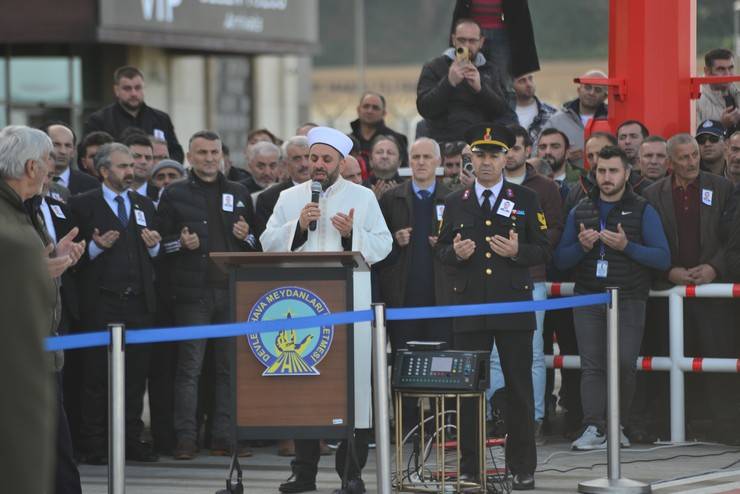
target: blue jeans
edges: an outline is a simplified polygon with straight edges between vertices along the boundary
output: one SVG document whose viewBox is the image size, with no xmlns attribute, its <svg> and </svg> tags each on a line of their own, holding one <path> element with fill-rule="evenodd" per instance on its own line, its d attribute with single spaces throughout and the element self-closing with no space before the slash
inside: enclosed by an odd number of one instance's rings
<svg viewBox="0 0 740 494">
<path fill-rule="evenodd" d="M 544 400 L 546 377 L 544 354 L 543 327 L 544 319 L 544 311 L 536 311 L 536 330 L 534 331 L 532 344 L 533 354 L 532 375 L 534 398 L 534 420 L 543 420 L 544 416 Z M 497 390 L 505 386 L 505 382 L 501 367 L 499 356 L 495 341 L 491 353 L 490 361 L 491 365 L 491 382 L 487 394 L 489 400 Z M 546 284 L 544 282 L 534 283 L 533 296 L 533 300 L 547 300 Z M 489 419 L 490 417 L 490 406 L 489 408 Z"/>
</svg>

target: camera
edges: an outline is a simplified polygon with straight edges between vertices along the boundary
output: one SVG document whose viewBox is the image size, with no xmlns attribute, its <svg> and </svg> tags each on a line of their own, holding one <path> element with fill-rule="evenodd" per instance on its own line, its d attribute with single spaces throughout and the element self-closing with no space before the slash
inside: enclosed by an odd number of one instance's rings
<svg viewBox="0 0 740 494">
<path fill-rule="evenodd" d="M 472 176 L 476 175 L 475 174 L 473 165 L 471 157 L 467 155 L 463 155 L 462 160 L 462 166 L 463 170 L 464 170 Z"/>
<path fill-rule="evenodd" d="M 464 47 L 458 47 L 456 50 L 456 57 L 457 61 L 462 62 L 469 61 L 470 59 L 470 55 L 469 51 L 467 47 L 463 46 Z"/>
</svg>

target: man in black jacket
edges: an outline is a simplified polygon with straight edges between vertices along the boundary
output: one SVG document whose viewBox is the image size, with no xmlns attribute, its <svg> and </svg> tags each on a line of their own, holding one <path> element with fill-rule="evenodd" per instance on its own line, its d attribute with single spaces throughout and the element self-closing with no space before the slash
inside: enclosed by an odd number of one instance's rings
<svg viewBox="0 0 740 494">
<path fill-rule="evenodd" d="M 384 117 L 386 116 L 386 102 L 385 97 L 381 94 L 376 92 L 368 91 L 362 96 L 357 108 L 358 118 L 350 123 L 352 130 L 350 135 L 355 138 L 360 144 L 360 148 L 359 153 L 366 162 L 369 162 L 372 142 L 377 135 L 391 135 L 398 141 L 401 152 L 401 162 L 402 166 L 408 166 L 408 140 L 406 136 L 393 130 L 385 125 Z"/>
<path fill-rule="evenodd" d="M 164 238 L 164 249 L 169 258 L 171 293 L 173 298 L 175 322 L 178 326 L 223 323 L 231 320 L 228 289 L 228 276 L 209 257 L 210 252 L 258 250 L 249 225 L 253 224 L 253 210 L 251 198 L 244 186 L 227 180 L 220 171 L 222 156 L 222 144 L 219 135 L 210 131 L 198 131 L 190 139 L 187 157 L 193 168 L 188 179 L 170 184 L 161 196 L 159 208 Z M 196 412 L 198 401 L 198 383 L 207 343 L 206 339 L 180 342 L 175 380 L 175 405 L 174 418 L 177 440 L 175 459 L 193 459 L 197 451 L 197 435 Z M 214 352 L 215 392 L 212 417 L 212 451 L 225 455 L 233 446 L 230 418 L 230 395 L 229 349 L 232 343 L 230 339 L 221 338 L 212 340 Z"/>
<path fill-rule="evenodd" d="M 485 55 L 493 64 L 502 64 L 501 71 L 515 79 L 525 74 L 539 71 L 540 67 L 534 37 L 530 12 L 527 0 L 501 0 L 500 5 L 500 19 L 489 19 L 490 27 L 482 29 L 486 39 L 482 49 Z M 451 34 L 453 33 L 457 21 L 462 18 L 471 18 L 479 22 L 478 14 L 473 11 L 473 0 L 457 0 L 453 14 Z M 482 17 L 486 17 L 485 1 L 484 5 L 483 9 L 478 8 Z"/>
<path fill-rule="evenodd" d="M 147 106 L 144 100 L 144 76 L 138 68 L 131 66 L 125 66 L 117 69 L 114 74 L 114 82 L 113 89 L 116 98 L 115 102 L 97 111 L 90 116 L 85 124 L 85 134 L 101 130 L 107 132 L 116 139 L 121 139 L 123 131 L 129 127 L 141 129 L 147 134 L 167 141 L 170 157 L 179 162 L 183 162 L 183 151 L 176 137 L 173 125 L 168 114 L 160 110 Z"/>
<path fill-rule="evenodd" d="M 466 132 L 473 154 L 476 181 L 473 186 L 453 193 L 446 200 L 443 222 L 436 247 L 437 257 L 452 268 L 451 276 L 454 302 L 460 304 L 523 301 L 531 301 L 533 284 L 528 267 L 549 262 L 550 249 L 545 232 L 547 225 L 536 194 L 530 189 L 506 181 L 502 174 L 508 149 L 514 144 L 514 137 L 507 128 L 490 123 L 472 127 Z M 534 411 L 532 377 L 532 339 L 536 325 L 534 312 L 462 318 L 453 320 L 454 348 L 461 350 L 490 350 L 495 340 L 498 349 L 507 389 L 508 438 L 506 451 L 507 463 L 513 474 L 514 490 L 533 490 L 536 461 L 536 449 L 534 437 Z M 458 431 L 462 452 L 461 475 L 468 480 L 479 475 L 478 447 L 475 443 L 477 412 L 472 403 L 464 403 L 462 409 L 462 430 Z"/>
<path fill-rule="evenodd" d="M 60 122 L 54 122 L 44 126 L 43 130 L 47 133 L 51 139 L 54 146 L 54 152 L 56 176 L 53 181 L 57 184 L 67 188 L 72 195 L 78 194 L 90 190 L 99 189 L 100 183 L 94 178 L 85 173 L 79 171 L 72 168 L 76 155 L 76 137 L 73 131 L 67 124 Z"/>
<path fill-rule="evenodd" d="M 80 269 L 81 311 L 84 326 L 92 330 L 104 329 L 109 322 L 123 322 L 128 329 L 151 327 L 154 321 L 155 303 L 153 258 L 159 256 L 160 244 L 159 225 L 154 205 L 149 199 L 129 190 L 133 180 L 133 159 L 127 147 L 117 142 L 102 146 L 95 158 L 96 167 L 103 180 L 102 187 L 71 198 L 70 207 L 81 231 L 81 237 L 88 242 L 87 254 Z M 107 412 L 106 352 L 104 348 L 95 348 L 88 351 L 85 358 L 82 410 L 82 421 L 80 433 L 83 461 L 92 464 L 105 464 L 107 460 L 106 434 Z M 159 457 L 139 439 L 144 426 L 141 417 L 150 353 L 150 345 L 136 345 L 126 349 L 126 458 L 138 461 L 156 461 Z"/>
<path fill-rule="evenodd" d="M 441 142 L 463 140 L 465 129 L 477 124 L 488 121 L 504 124 L 516 123 L 516 116 L 507 101 L 501 79 L 494 68 L 479 51 L 484 41 L 479 25 L 475 21 L 468 19 L 460 19 L 456 22 L 451 39 L 453 47 L 445 51 L 443 55 L 432 60 L 423 67 L 417 87 L 417 109 L 426 120 L 429 127 L 429 137 Z"/>
</svg>

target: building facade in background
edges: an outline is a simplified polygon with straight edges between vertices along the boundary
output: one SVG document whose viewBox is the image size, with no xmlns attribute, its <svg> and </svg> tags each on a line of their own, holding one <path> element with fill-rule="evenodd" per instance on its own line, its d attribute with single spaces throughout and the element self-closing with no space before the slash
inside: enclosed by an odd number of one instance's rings
<svg viewBox="0 0 740 494">
<path fill-rule="evenodd" d="M 48 0 L 5 0 L 0 24 L 0 127 L 11 124 L 37 126 L 48 120 L 68 121 L 79 134 L 87 115 L 113 101 L 112 74 L 116 67 L 129 64 L 139 67 L 145 75 L 146 104 L 167 111 L 172 117 L 178 135 L 183 142 L 195 131 L 205 128 L 217 130 L 233 150 L 244 149 L 247 131 L 256 126 L 267 127 L 282 135 L 291 135 L 300 122 L 308 119 L 310 91 L 310 55 L 318 50 L 318 0 L 67 0 L 63 2 Z M 238 165 L 242 153 L 233 153 Z"/>
</svg>

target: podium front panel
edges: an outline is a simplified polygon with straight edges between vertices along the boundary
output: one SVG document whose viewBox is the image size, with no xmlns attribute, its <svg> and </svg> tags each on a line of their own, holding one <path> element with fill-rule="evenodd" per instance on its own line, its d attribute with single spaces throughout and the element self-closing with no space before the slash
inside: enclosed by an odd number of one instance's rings
<svg viewBox="0 0 740 494">
<path fill-rule="evenodd" d="M 334 325 L 331 337 L 329 328 L 317 328 L 279 331 L 238 337 L 233 360 L 232 386 L 235 398 L 233 422 L 239 439 L 345 438 L 353 427 L 354 413 L 353 366 L 352 362 L 353 344 L 351 325 Z M 352 310 L 352 270 L 344 268 L 268 268 L 261 266 L 236 268 L 232 272 L 232 311 L 236 321 L 252 321 L 291 317 L 301 317 Z"/>
</svg>

